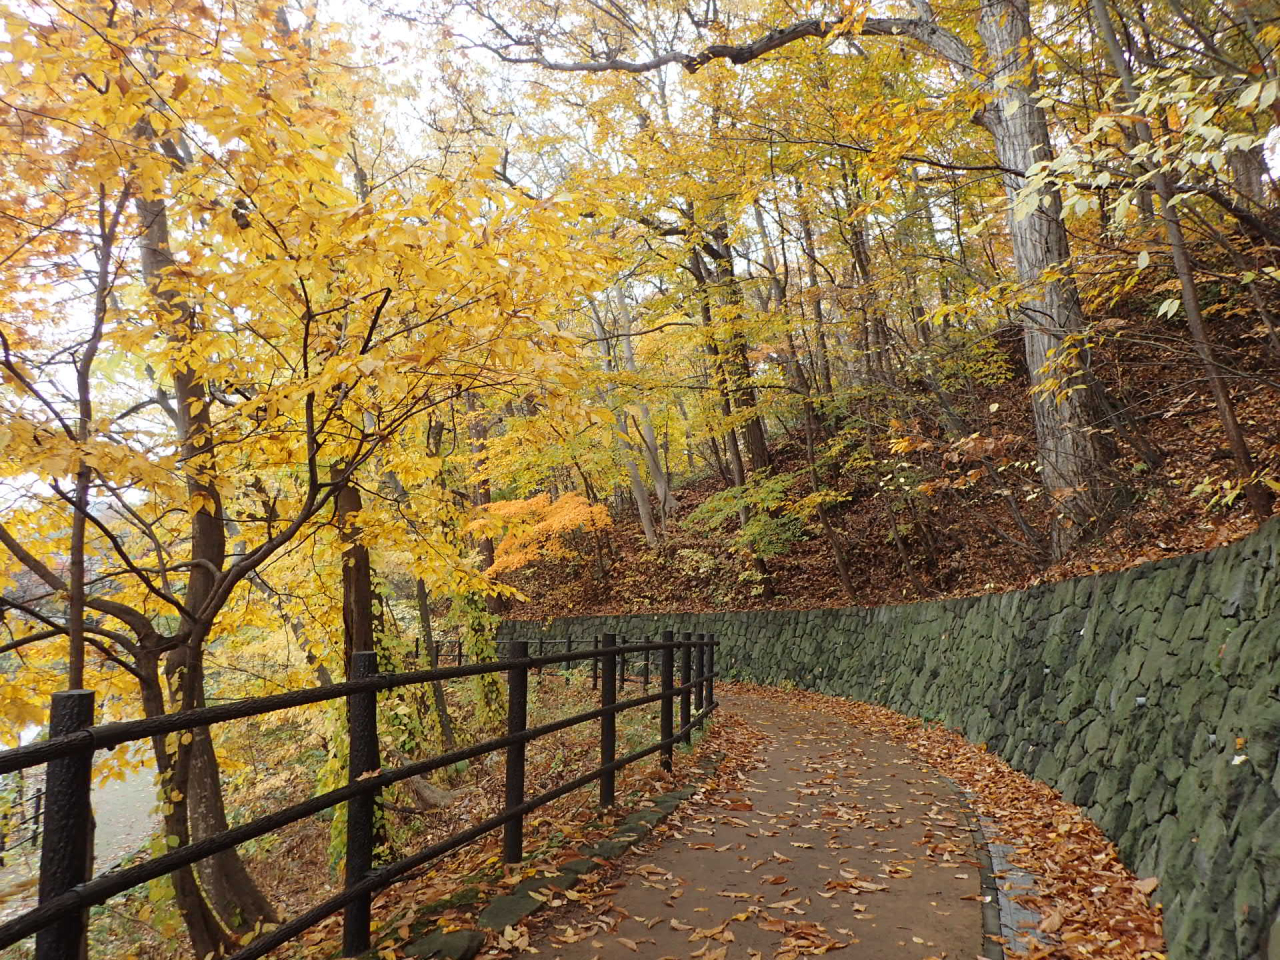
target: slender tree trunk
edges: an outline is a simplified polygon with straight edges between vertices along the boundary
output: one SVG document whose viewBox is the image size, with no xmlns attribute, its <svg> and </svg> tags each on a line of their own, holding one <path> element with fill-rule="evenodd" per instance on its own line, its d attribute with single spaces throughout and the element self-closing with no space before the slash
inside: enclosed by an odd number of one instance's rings
<svg viewBox="0 0 1280 960">
<path fill-rule="evenodd" d="M 691 256 L 691 268 L 699 287 L 700 308 L 704 327 L 706 331 L 705 348 L 711 360 L 711 366 L 720 397 L 722 414 L 728 421 L 733 415 L 727 377 L 722 356 L 712 336 L 712 320 L 706 271 L 696 250 Z M 735 430 L 731 428 L 724 435 L 735 487 L 746 487 L 747 474 Z M 761 577 L 763 596 L 767 602 L 776 596 L 771 574 L 766 563 L 755 551 L 751 549 L 750 557 L 753 568 Z M 750 511 L 745 504 L 739 507 L 739 517 L 742 528 L 746 528 L 750 521 Z"/>
<path fill-rule="evenodd" d="M 725 458 L 721 455 L 720 446 L 714 436 L 707 437 L 707 444 L 711 454 L 711 458 L 725 487 L 728 488 L 734 485 L 730 472 L 726 465 Z"/>
<path fill-rule="evenodd" d="M 899 531 L 896 512 L 890 506 L 889 511 L 889 519 L 892 537 L 905 572 L 912 585 L 920 596 L 927 596 L 930 592 L 912 565 L 909 553 Z"/>
<path fill-rule="evenodd" d="M 252 878 L 239 855 L 233 850 L 219 853 L 196 864 L 201 884 L 214 910 L 231 930 L 240 935 L 252 932 L 258 924 L 279 922 L 275 910 Z M 201 839 L 229 829 L 218 765 L 209 729 L 205 727 L 192 730 L 190 782 L 191 802 L 188 813 L 194 839 Z"/>
<path fill-rule="evenodd" d="M 109 299 L 113 288 L 112 261 L 119 221 L 129 201 L 129 190 L 126 186 L 121 192 L 113 210 L 109 211 L 104 190 L 100 187 L 98 198 L 98 219 L 97 272 L 94 289 L 94 317 L 91 331 L 75 369 L 78 402 L 76 436 L 82 447 L 88 443 L 92 432 L 93 403 L 91 373 L 103 336 Z M 86 530 L 92 469 L 89 463 L 80 459 L 75 476 L 69 567 L 68 662 L 68 689 L 75 690 L 84 688 L 85 648 L 85 626 Z"/>
<path fill-rule="evenodd" d="M 819 293 L 819 283 L 817 273 L 817 254 L 811 222 L 807 212 L 802 212 L 800 221 L 807 262 L 807 279 L 812 298 L 812 313 L 814 324 L 814 360 L 815 381 L 818 387 L 818 391 L 829 395 L 833 392 L 830 368 L 828 359 L 822 296 Z"/>
<path fill-rule="evenodd" d="M 193 954 L 198 957 L 220 956 L 230 948 L 231 942 L 199 888 L 193 867 L 180 868 L 170 876 L 175 893 L 175 900 L 191 941 Z M 189 762 L 190 752 L 179 746 L 177 752 L 170 753 L 162 736 L 152 738 L 153 752 L 157 762 L 157 779 L 165 791 L 163 822 L 166 835 L 176 837 L 180 847 L 191 841 L 188 813 L 187 776 L 184 768 Z M 166 714 L 162 684 L 159 675 L 158 655 L 146 652 L 137 664 L 141 675 L 140 686 L 144 715 L 150 719 Z"/>
<path fill-rule="evenodd" d="M 788 361 L 794 386 L 803 395 L 804 434 L 807 468 L 813 493 L 817 494 L 823 489 L 816 465 L 816 436 L 820 425 L 812 399 L 810 386 L 796 355 L 794 339 L 788 330 L 787 341 L 789 352 Z M 816 510 L 819 525 L 830 550 L 839 580 L 847 598 L 852 603 L 857 603 L 858 599 L 847 560 L 843 541 L 831 522 L 825 506 L 819 501 Z"/>
<path fill-rule="evenodd" d="M 693 436 L 690 419 L 682 398 L 677 396 L 675 400 L 676 407 L 680 415 L 683 428 L 687 470 L 691 476 L 695 471 L 694 448 L 695 442 Z"/>
<path fill-rule="evenodd" d="M 888 329 L 876 284 L 875 273 L 872 263 L 871 248 L 862 216 L 855 212 L 861 201 L 861 188 L 846 167 L 843 174 L 842 182 L 847 218 L 841 230 L 851 255 L 852 277 L 862 285 L 861 305 L 863 314 L 862 337 L 866 379 L 892 384 L 894 377 L 888 354 Z"/>
<path fill-rule="evenodd" d="M 770 461 L 764 424 L 756 409 L 757 402 L 746 342 L 735 320 L 729 324 L 730 334 L 723 352 L 725 379 L 733 399 L 733 406 L 740 411 L 751 411 L 742 426 L 752 471 L 769 469 Z M 726 227 L 721 223 L 712 230 L 713 242 L 707 245 L 714 268 L 714 280 L 732 306 L 742 305 L 742 294 L 734 271 Z M 704 265 L 703 270 L 704 280 L 712 279 Z"/>
<path fill-rule="evenodd" d="M 1254 464 L 1223 377 L 1205 328 L 1192 266 L 1179 216 L 1174 206 L 1174 194 L 1162 169 L 1154 168 L 1152 180 L 1161 202 L 1160 213 L 1180 284 L 1182 301 L 1195 349 L 1202 362 L 1248 503 L 1259 522 L 1270 518 L 1274 497 L 1254 477 Z M 1104 0 L 1092 0 L 1093 13 L 1130 104 L 1138 100 L 1136 84 L 1120 45 Z M 1153 139 L 1148 123 L 1138 122 L 1135 133 L 1142 142 L 1151 143 Z"/>
<path fill-rule="evenodd" d="M 100 187 L 98 197 L 98 215 L 97 274 L 95 280 L 93 326 L 75 368 L 78 407 L 75 433 L 82 450 L 92 435 L 93 401 L 91 378 L 93 365 L 103 337 L 108 301 L 113 286 L 112 259 L 119 220 L 130 198 L 127 186 L 119 195 L 113 211 L 108 211 L 105 190 Z M 70 552 L 68 560 L 68 608 L 67 623 L 68 649 L 67 690 L 85 689 L 86 641 L 86 532 L 93 470 L 90 464 L 82 458 L 77 463 L 72 501 Z M 90 807 L 86 837 L 87 851 L 83 881 L 91 880 L 94 870 L 94 837 L 97 823 L 94 812 Z M 81 960 L 87 960 L 87 939 L 80 946 Z"/>
</svg>

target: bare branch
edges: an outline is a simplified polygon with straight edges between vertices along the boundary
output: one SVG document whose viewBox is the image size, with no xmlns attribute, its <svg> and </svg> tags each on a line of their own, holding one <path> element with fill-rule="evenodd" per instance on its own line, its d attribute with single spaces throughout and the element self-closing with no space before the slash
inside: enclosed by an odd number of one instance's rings
<svg viewBox="0 0 1280 960">
<path fill-rule="evenodd" d="M 609 72 L 648 73 L 671 64 L 680 64 L 688 73 L 695 73 L 715 60 L 724 59 L 736 65 L 746 64 L 794 42 L 805 39 L 824 39 L 836 32 L 846 22 L 812 18 L 768 31 L 751 42 L 740 44 L 713 44 L 694 54 L 669 51 L 646 60 L 635 61 L 614 57 L 606 59 L 571 62 L 550 60 L 541 51 L 540 44 L 533 41 L 512 39 L 506 45 L 476 44 L 506 62 L 531 64 L 562 72 Z M 957 36 L 944 29 L 930 18 L 868 18 L 857 33 L 864 36 L 901 36 L 915 40 L 968 74 L 975 72 L 972 50 Z M 512 48 L 534 50 L 527 54 L 511 53 Z"/>
</svg>

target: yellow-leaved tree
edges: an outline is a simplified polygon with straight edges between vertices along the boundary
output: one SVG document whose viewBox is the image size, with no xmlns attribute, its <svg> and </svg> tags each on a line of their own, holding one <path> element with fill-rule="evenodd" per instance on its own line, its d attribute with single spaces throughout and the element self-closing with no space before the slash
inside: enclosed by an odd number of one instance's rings
<svg viewBox="0 0 1280 960">
<path fill-rule="evenodd" d="M 299 615 L 289 602 L 332 596 L 315 577 L 343 580 L 355 549 L 378 543 L 432 590 L 457 586 L 476 572 L 428 489 L 439 466 L 421 444 L 429 417 L 473 389 L 556 376 L 561 338 L 549 319 L 557 305 L 594 284 L 590 245 L 573 239 L 570 202 L 535 202 L 494 182 L 490 156 L 446 176 L 387 178 L 373 185 L 352 158 L 352 139 L 381 92 L 338 31 L 275 5 L 212 7 L 189 0 L 64 4 L 35 1 L 5 14 L 0 50 L 0 181 L 0 355 L 5 507 L 0 537 L 7 656 L 17 681 L 2 688 L 9 737 L 41 714 L 50 691 L 63 685 L 98 689 L 103 712 L 117 718 L 189 710 L 206 703 L 206 655 L 231 650 L 252 627 Z M 217 954 L 275 914 L 233 850 L 174 874 L 174 892 L 197 956 Z M 183 844 L 226 827 L 217 756 L 208 730 L 152 745 L 164 787 L 164 828 L 171 844 Z M 369 644 L 333 620 L 351 608 L 319 602 L 308 652 L 321 667 L 341 664 L 326 636 Z M 365 507 L 357 493 L 384 487 L 392 475 L 399 494 Z"/>
</svg>

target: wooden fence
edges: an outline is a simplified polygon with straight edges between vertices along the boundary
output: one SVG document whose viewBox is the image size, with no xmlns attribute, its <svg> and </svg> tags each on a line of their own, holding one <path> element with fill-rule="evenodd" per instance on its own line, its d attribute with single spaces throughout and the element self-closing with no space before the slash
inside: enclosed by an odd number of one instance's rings
<svg viewBox="0 0 1280 960">
<path fill-rule="evenodd" d="M 630 644 L 608 633 L 596 638 L 589 649 L 548 652 L 542 641 L 533 657 L 522 640 L 510 642 L 499 660 L 391 674 L 378 673 L 376 653 L 356 653 L 348 682 L 133 721 L 92 725 L 94 693 L 85 689 L 54 694 L 48 739 L 0 753 L 0 774 L 46 765 L 38 906 L 0 924 L 0 950 L 34 935 L 36 960 L 61 960 L 79 955 L 86 935 L 88 910 L 125 891 L 339 804 L 346 804 L 345 889 L 261 935 L 230 956 L 232 960 L 255 960 L 339 911 L 344 911 L 343 955 L 353 957 L 369 949 L 371 896 L 426 864 L 501 828 L 504 861 L 517 864 L 523 857 L 523 817 L 553 800 L 597 781 L 602 806 L 614 804 L 616 771 L 660 751 L 663 770 L 671 771 L 674 744 L 691 742 L 691 734 L 715 708 L 715 637 L 663 631 L 661 641 Z M 349 768 L 347 785 L 158 856 L 86 879 L 93 753 L 131 742 L 345 697 L 347 702 Z M 376 701 L 378 692 L 414 685 L 498 672 L 507 674 L 507 735 L 375 774 L 380 769 Z M 505 752 L 505 804 L 502 812 L 394 863 L 373 865 L 375 811 L 383 787 L 500 750 Z M 600 762 L 593 770 L 534 797 L 525 797 L 525 750 L 530 741 L 593 720 L 599 722 Z M 528 671 L 590 662 L 593 687 L 599 691 L 599 707 L 531 728 L 527 724 Z M 617 715 L 651 703 L 661 704 L 657 741 L 617 758 Z M 640 697 L 618 699 L 629 679 L 643 687 Z M 658 674 L 658 691 L 648 693 L 654 666 Z"/>
</svg>

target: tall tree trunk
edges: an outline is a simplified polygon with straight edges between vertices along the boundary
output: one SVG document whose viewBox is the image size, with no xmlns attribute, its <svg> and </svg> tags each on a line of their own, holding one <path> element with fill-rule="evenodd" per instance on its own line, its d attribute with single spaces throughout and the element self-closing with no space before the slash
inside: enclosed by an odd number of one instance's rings
<svg viewBox="0 0 1280 960">
<path fill-rule="evenodd" d="M 727 420 L 733 416 L 727 377 L 723 358 L 712 336 L 712 319 L 707 272 L 699 254 L 695 250 L 691 256 L 690 267 L 698 285 L 700 310 L 705 331 L 705 348 L 711 360 L 711 367 L 721 401 L 721 413 Z M 731 428 L 724 435 L 735 487 L 746 487 L 747 474 L 735 430 Z M 776 594 L 771 575 L 766 562 L 752 549 L 750 558 L 753 568 L 761 578 L 763 599 L 771 601 Z M 746 528 L 750 521 L 750 511 L 745 504 L 739 507 L 739 517 L 742 528 Z"/>
<path fill-rule="evenodd" d="M 734 407 L 740 411 L 751 411 L 742 425 L 752 471 L 767 470 L 770 464 L 766 433 L 762 419 L 755 410 L 757 401 L 745 338 L 735 320 L 729 324 L 730 334 L 722 355 L 725 359 L 726 384 L 731 391 Z M 712 229 L 712 241 L 706 245 L 714 267 L 714 281 L 731 306 L 741 306 L 744 300 L 734 270 L 726 226 L 721 222 Z M 704 266 L 703 273 L 706 280 L 712 280 Z"/>
<path fill-rule="evenodd" d="M 614 403 L 611 397 L 612 389 L 607 387 L 601 394 L 601 401 L 611 412 L 615 420 L 614 439 L 627 472 L 632 495 L 646 540 L 651 549 L 658 550 L 661 544 L 647 490 L 637 464 L 635 446 L 631 439 L 625 415 Z M 604 323 L 594 303 L 591 306 L 593 323 L 605 373 L 610 374 L 614 372 L 613 357 Z"/>
<path fill-rule="evenodd" d="M 807 280 L 812 299 L 812 314 L 814 322 L 814 352 L 813 363 L 815 375 L 814 380 L 820 393 L 830 395 L 833 391 L 829 360 L 827 354 L 827 345 L 822 297 L 819 292 L 819 283 L 817 273 L 818 257 L 810 217 L 807 211 L 802 211 L 800 219 L 805 256 L 807 261 Z M 797 195 L 800 191 L 799 180 L 797 182 Z"/>
<path fill-rule="evenodd" d="M 277 923 L 278 919 L 274 909 L 248 872 L 243 861 L 234 850 L 220 852 L 197 863 L 197 871 L 203 888 L 213 909 L 230 929 L 240 935 L 250 933 L 261 923 Z M 188 813 L 193 840 L 208 837 L 229 829 L 217 760 L 209 728 L 192 730 L 190 781 L 190 805 Z"/>
<path fill-rule="evenodd" d="M 476 506 L 487 506 L 491 501 L 491 487 L 487 468 L 485 450 L 489 427 L 483 415 L 479 415 L 478 406 L 473 392 L 469 391 L 465 394 L 465 405 L 468 415 L 469 450 L 477 462 L 477 473 L 479 477 L 473 487 L 472 504 Z M 495 546 L 492 537 L 483 537 L 478 545 L 483 566 L 486 571 L 492 567 L 495 559 Z M 486 594 L 485 601 L 486 611 L 492 614 L 501 614 L 505 608 L 504 598 L 498 595 Z"/>
<path fill-rule="evenodd" d="M 930 591 L 913 567 L 909 553 L 899 531 L 897 515 L 891 504 L 888 509 L 891 533 L 896 549 L 905 572 L 919 596 L 928 596 Z"/>
<path fill-rule="evenodd" d="M 189 499 L 197 506 L 192 515 L 190 533 L 191 564 L 183 603 L 197 618 L 214 591 L 217 576 L 224 568 L 227 551 L 221 495 L 216 482 L 217 468 L 208 388 L 192 365 L 180 361 L 173 371 L 174 411 Z M 227 829 L 219 770 L 207 728 L 194 729 L 189 745 L 179 744 L 171 787 L 183 795 L 193 841 Z M 237 851 L 231 850 L 199 862 L 196 868 L 214 911 L 231 930 L 245 930 L 276 921 L 274 911 L 245 869 Z M 185 342 L 195 335 L 197 319 L 193 310 L 171 289 L 164 287 L 167 272 L 173 267 L 166 203 L 162 198 L 139 198 L 134 203 L 144 231 L 140 252 L 141 269 L 153 294 L 171 315 L 174 340 Z M 204 703 L 203 651 L 208 624 L 197 622 L 184 624 L 189 632 L 187 643 L 170 654 L 165 671 L 177 685 L 179 710 L 196 709 Z M 201 931 L 207 920 L 189 899 L 183 920 Z"/>
<path fill-rule="evenodd" d="M 1108 418 L 1085 351 L 1079 353 L 1075 372 L 1085 387 L 1056 395 L 1041 391 L 1051 374 L 1046 369 L 1050 352 L 1060 347 L 1066 337 L 1085 331 L 1083 310 L 1076 285 L 1069 276 L 1052 277 L 1069 269 L 1070 249 L 1059 191 L 1041 189 L 1035 203 L 1014 204 L 1015 196 L 1027 185 L 1023 175 L 1007 172 L 1003 177 L 1010 203 L 1009 226 L 1018 278 L 1034 290 L 1022 305 L 1025 351 L 1034 394 L 1032 402 L 1042 476 L 1047 495 L 1059 514 L 1053 528 L 1052 544 L 1055 555 L 1062 556 L 1080 540 L 1103 526 L 1126 496 L 1126 490 L 1106 479 L 1106 467 L 1115 455 L 1114 444 L 1104 429 Z M 1029 0 L 984 0 L 977 28 L 993 66 L 994 100 L 979 120 L 993 136 L 1000 165 L 1021 172 L 1053 155 L 1045 111 L 1037 105 L 1040 90 L 1030 59 L 1033 40 L 1029 17 Z"/>
<path fill-rule="evenodd" d="M 648 405 L 641 401 L 636 404 L 639 411 L 636 421 L 642 444 L 642 451 L 653 485 L 664 526 L 667 516 L 675 506 L 671 493 L 670 479 L 660 460 L 656 434 L 652 425 L 652 418 Z M 633 322 L 625 292 L 620 286 L 614 288 L 614 298 L 620 321 L 619 351 L 622 368 L 631 374 L 638 375 L 631 334 Z"/>
<path fill-rule="evenodd" d="M 429 596 L 424 581 L 420 577 L 416 581 L 416 602 L 421 634 L 427 648 L 430 669 L 436 669 L 439 665 L 439 646 L 434 637 L 431 625 Z M 442 745 L 445 751 L 454 750 L 456 743 L 453 721 L 449 712 L 442 680 L 436 680 L 430 684 L 436 717 L 440 726 Z"/>
<path fill-rule="evenodd" d="M 680 415 L 683 427 L 687 470 L 691 476 L 695 471 L 694 449 L 695 441 L 694 441 L 690 419 L 682 398 L 676 395 L 675 400 L 676 407 Z"/>
<path fill-rule="evenodd" d="M 842 172 L 841 188 L 843 192 L 845 207 L 841 232 L 849 249 L 852 271 L 851 278 L 862 285 L 861 307 L 863 314 L 861 334 L 865 377 L 869 380 L 877 380 L 889 384 L 893 383 L 894 376 L 889 357 L 889 340 L 888 329 L 876 284 L 870 245 L 863 216 L 857 211 L 862 202 L 861 186 L 846 165 Z"/>
<path fill-rule="evenodd" d="M 188 932 L 194 955 L 199 957 L 220 956 L 230 948 L 231 941 L 201 891 L 193 868 L 189 866 L 179 869 L 170 875 L 175 894 L 175 900 Z M 189 777 L 186 768 L 190 761 L 190 752 L 179 745 L 177 751 L 170 753 L 164 736 L 152 737 L 152 749 L 157 762 L 157 779 L 166 794 L 162 818 L 166 836 L 175 836 L 180 847 L 192 841 L 188 815 L 189 798 L 186 787 Z M 146 651 L 139 660 L 140 688 L 144 715 L 150 719 L 166 714 L 163 690 L 159 674 L 159 656 Z"/>
<path fill-rule="evenodd" d="M 816 495 L 823 489 L 816 465 L 816 439 L 819 429 L 819 420 L 812 400 L 811 389 L 798 358 L 792 333 L 788 330 L 787 335 L 789 376 L 795 389 L 803 396 L 804 434 L 807 467 L 812 491 Z M 847 598 L 852 604 L 858 601 L 847 559 L 844 543 L 831 521 L 825 506 L 819 501 L 816 510 L 819 525 L 830 550 L 839 580 Z"/>
<path fill-rule="evenodd" d="M 726 489 L 734 485 L 732 477 L 721 452 L 719 443 L 714 436 L 708 436 L 707 445 L 711 453 L 711 459 Z"/>
<path fill-rule="evenodd" d="M 342 607 L 344 647 L 344 676 L 350 679 L 353 654 L 360 652 L 370 652 L 376 650 L 372 565 L 369 550 L 360 538 L 359 517 L 363 505 L 359 489 L 350 482 L 343 482 L 334 498 L 335 519 L 344 548 L 342 555 Z M 338 465 L 333 468 L 335 478 L 343 473 L 346 466 Z"/>
</svg>

